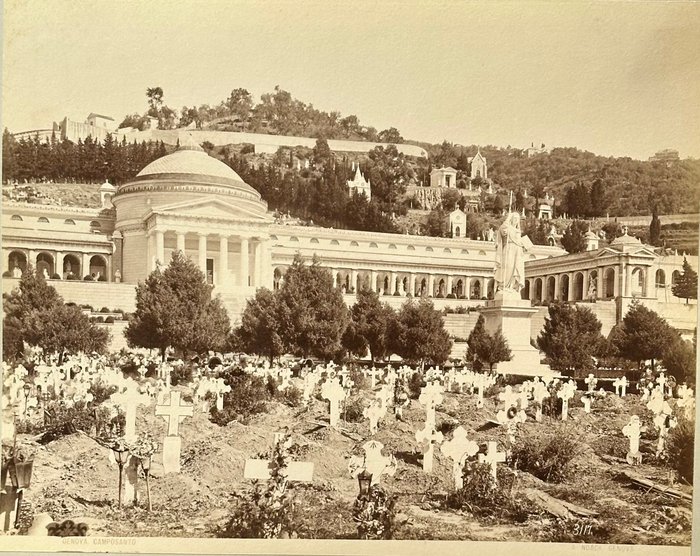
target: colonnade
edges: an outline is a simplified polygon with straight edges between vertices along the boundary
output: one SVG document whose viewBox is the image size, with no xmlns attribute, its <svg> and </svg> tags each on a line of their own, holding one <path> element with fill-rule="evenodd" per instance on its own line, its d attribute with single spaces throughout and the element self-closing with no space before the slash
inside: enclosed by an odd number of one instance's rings
<svg viewBox="0 0 700 556">
<path fill-rule="evenodd" d="M 160 229 L 156 228 L 149 233 L 147 241 L 149 272 L 155 269 L 159 262 L 164 265 L 168 264 L 172 252 L 178 250 L 197 261 L 198 266 L 206 276 L 208 283 L 224 287 L 236 286 L 243 287 L 271 287 L 271 263 L 269 239 L 263 236 L 243 235 L 238 234 L 234 236 L 219 231 L 210 233 Z"/>
<path fill-rule="evenodd" d="M 5 277 L 20 277 L 29 262 L 37 270 L 50 279 L 71 280 L 82 280 L 88 278 L 98 281 L 112 281 L 111 262 L 111 256 L 103 253 L 87 252 L 80 252 L 71 250 L 8 248 L 3 250 L 4 272 L 8 273 Z"/>
</svg>

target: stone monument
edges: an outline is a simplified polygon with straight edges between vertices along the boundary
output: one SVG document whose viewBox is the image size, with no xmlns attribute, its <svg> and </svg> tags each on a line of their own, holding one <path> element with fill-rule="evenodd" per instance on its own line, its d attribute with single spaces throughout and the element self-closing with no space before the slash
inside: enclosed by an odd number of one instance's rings
<svg viewBox="0 0 700 556">
<path fill-rule="evenodd" d="M 521 299 L 521 291 L 525 282 L 525 274 L 524 270 L 525 252 L 532 248 L 532 243 L 527 236 L 520 235 L 520 215 L 516 212 L 510 212 L 496 234 L 495 241 L 496 245 L 495 278 L 496 288 L 493 300 L 488 300 L 485 307 L 481 312 L 485 319 L 485 329 L 492 335 L 500 328 L 507 341 L 512 354 L 512 360 L 498 363 L 496 369 L 498 373 L 507 374 L 553 376 L 550 367 L 541 363 L 542 355 L 530 344 L 531 328 L 531 318 L 537 311 L 528 299 Z"/>
</svg>

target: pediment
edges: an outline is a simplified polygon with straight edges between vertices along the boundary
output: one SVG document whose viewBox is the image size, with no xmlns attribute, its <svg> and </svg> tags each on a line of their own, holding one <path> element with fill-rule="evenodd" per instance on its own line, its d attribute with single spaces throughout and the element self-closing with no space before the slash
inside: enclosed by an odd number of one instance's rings
<svg viewBox="0 0 700 556">
<path fill-rule="evenodd" d="M 621 255 L 633 256 L 654 259 L 658 256 L 651 248 L 641 244 L 639 245 L 626 248 L 621 250 L 610 247 L 606 247 L 599 250 L 599 251 L 595 258 L 601 258 L 611 256 L 619 257 Z"/>
<path fill-rule="evenodd" d="M 180 216 L 184 218 L 216 218 L 251 221 L 249 220 L 269 221 L 273 220 L 267 214 L 254 211 L 233 203 L 228 202 L 216 197 L 208 197 L 200 199 L 184 201 L 154 208 L 152 212 L 155 213 L 170 216 Z"/>
</svg>

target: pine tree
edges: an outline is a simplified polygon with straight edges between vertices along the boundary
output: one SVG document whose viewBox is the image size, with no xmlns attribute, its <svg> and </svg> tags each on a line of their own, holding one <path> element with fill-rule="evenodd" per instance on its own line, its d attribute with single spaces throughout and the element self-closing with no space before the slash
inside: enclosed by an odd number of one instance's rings
<svg viewBox="0 0 700 556">
<path fill-rule="evenodd" d="M 262 355 L 268 357 L 272 365 L 275 357 L 282 355 L 284 348 L 280 329 L 279 308 L 279 295 L 263 287 L 257 291 L 255 297 L 247 301 L 245 309 L 241 318 L 241 324 L 236 330 L 236 335 L 241 343 L 241 348 L 247 353 Z"/>
<path fill-rule="evenodd" d="M 565 231 L 561 240 L 562 245 L 567 252 L 571 254 L 582 252 L 586 249 L 585 234 L 587 230 L 587 226 L 585 222 L 577 220 L 570 224 L 568 228 Z"/>
<path fill-rule="evenodd" d="M 686 299 L 686 305 L 690 299 L 697 299 L 698 283 L 698 274 L 692 268 L 685 257 L 684 258 L 682 272 L 677 282 L 673 285 L 672 290 L 673 295 L 677 297 Z"/>
<path fill-rule="evenodd" d="M 478 371 L 482 371 L 483 363 L 480 358 L 480 354 L 483 354 L 489 341 L 488 334 L 485 329 L 485 321 L 484 316 L 480 314 L 474 327 L 470 333 L 467 340 L 467 346 L 468 344 L 466 355 L 467 362 L 471 363 L 473 370 Z"/>
<path fill-rule="evenodd" d="M 374 361 L 387 355 L 389 344 L 389 328 L 395 316 L 393 309 L 386 304 L 380 302 L 378 293 L 367 289 L 361 289 L 357 295 L 357 301 L 351 309 L 351 329 L 347 339 L 356 352 L 369 350 L 371 358 Z"/>
<path fill-rule="evenodd" d="M 441 312 L 436 310 L 432 302 L 422 297 L 419 301 L 411 300 L 405 302 L 398 313 L 391 335 L 392 351 L 407 360 L 418 363 L 422 366 L 427 362 L 441 364 L 446 361 L 450 354 L 452 343 L 447 332 L 444 327 L 444 322 Z"/>
<path fill-rule="evenodd" d="M 652 219 L 650 225 L 649 239 L 649 243 L 654 246 L 660 246 L 661 244 L 660 238 L 661 228 L 661 224 L 658 215 L 657 205 L 654 205 L 652 212 Z"/>
</svg>

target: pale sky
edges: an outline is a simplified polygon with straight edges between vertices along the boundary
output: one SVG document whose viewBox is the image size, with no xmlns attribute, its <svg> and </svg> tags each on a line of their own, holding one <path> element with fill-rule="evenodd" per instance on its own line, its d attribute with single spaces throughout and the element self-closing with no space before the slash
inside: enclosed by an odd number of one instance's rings
<svg viewBox="0 0 700 556">
<path fill-rule="evenodd" d="M 120 121 L 126 113 L 145 112 L 147 86 L 162 86 L 165 103 L 178 110 L 184 105 L 220 102 L 236 87 L 247 88 L 256 98 L 278 86 L 320 109 L 357 115 L 361 122 L 381 130 L 395 125 L 405 137 L 423 141 L 523 147 L 543 142 L 549 146 L 574 146 L 605 155 L 628 156 L 644 159 L 662 148 L 678 148 L 682 157 L 700 157 L 700 4 L 687 2 L 590 2 L 342 1 L 196 1 L 4 0 L 2 125 L 13 132 L 46 127 L 66 116 L 83 121 L 89 112 L 104 113 Z"/>
</svg>

